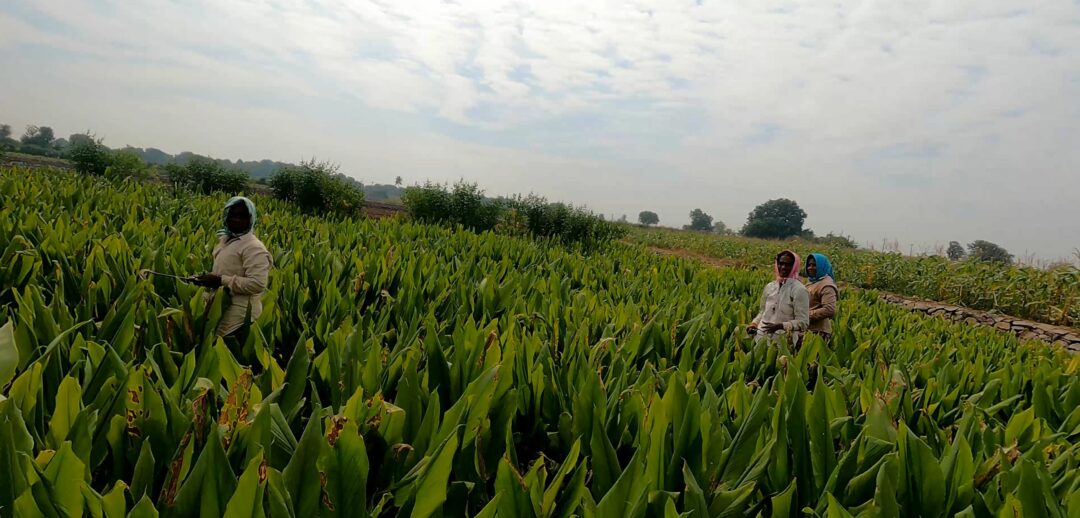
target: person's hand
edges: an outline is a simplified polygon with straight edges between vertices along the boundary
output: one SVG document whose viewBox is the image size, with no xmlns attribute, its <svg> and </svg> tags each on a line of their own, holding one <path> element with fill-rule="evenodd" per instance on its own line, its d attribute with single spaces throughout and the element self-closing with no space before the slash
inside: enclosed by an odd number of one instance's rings
<svg viewBox="0 0 1080 518">
<path fill-rule="evenodd" d="M 761 330 L 767 333 L 774 333 L 783 329 L 784 327 L 782 323 L 765 323 L 760 326 Z"/>
<path fill-rule="evenodd" d="M 211 289 L 216 289 L 222 286 L 222 280 L 220 275 L 210 273 L 194 276 L 194 283 L 199 286 L 205 287 Z"/>
</svg>

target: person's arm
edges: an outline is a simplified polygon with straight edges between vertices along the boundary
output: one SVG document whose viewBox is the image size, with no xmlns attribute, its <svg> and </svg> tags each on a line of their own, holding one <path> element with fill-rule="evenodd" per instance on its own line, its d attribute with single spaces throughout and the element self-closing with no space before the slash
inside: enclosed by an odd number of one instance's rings
<svg viewBox="0 0 1080 518">
<path fill-rule="evenodd" d="M 822 288 L 820 306 L 810 311 L 809 316 L 810 321 L 814 322 L 834 317 L 837 301 L 837 289 L 832 286 L 827 286 Z"/>
<path fill-rule="evenodd" d="M 783 323 L 783 327 L 786 333 L 801 332 L 807 330 L 809 323 L 809 296 L 807 290 L 803 289 L 797 289 L 793 295 L 793 306 L 794 319 Z"/>
<path fill-rule="evenodd" d="M 222 285 L 228 288 L 233 295 L 251 295 L 263 292 L 266 288 L 271 267 L 271 258 L 269 253 L 265 248 L 260 247 L 247 250 L 242 254 L 243 275 L 221 275 Z"/>
</svg>

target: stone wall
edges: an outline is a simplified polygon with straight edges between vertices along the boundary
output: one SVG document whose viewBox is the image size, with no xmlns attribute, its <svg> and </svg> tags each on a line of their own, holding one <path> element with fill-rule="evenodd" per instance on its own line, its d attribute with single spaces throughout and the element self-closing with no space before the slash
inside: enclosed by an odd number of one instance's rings
<svg viewBox="0 0 1080 518">
<path fill-rule="evenodd" d="M 941 316 L 950 320 L 976 325 L 993 327 L 1003 332 L 1011 332 L 1023 340 L 1038 340 L 1051 344 L 1059 345 L 1075 352 L 1080 352 L 1080 330 L 1019 319 L 1011 316 L 976 310 L 958 306 L 929 301 L 908 298 L 886 293 L 881 295 L 882 299 L 890 303 L 933 316 Z"/>
</svg>

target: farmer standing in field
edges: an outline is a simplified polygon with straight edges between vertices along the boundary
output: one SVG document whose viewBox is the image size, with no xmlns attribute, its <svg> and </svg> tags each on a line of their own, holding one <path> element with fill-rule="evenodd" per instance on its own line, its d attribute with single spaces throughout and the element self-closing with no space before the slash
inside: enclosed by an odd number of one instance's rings
<svg viewBox="0 0 1080 518">
<path fill-rule="evenodd" d="M 831 262 L 824 254 L 812 253 L 807 257 L 806 268 L 806 274 L 810 282 L 807 288 L 809 296 L 809 320 L 808 333 L 818 334 L 826 343 L 830 340 L 832 333 L 831 322 L 835 315 L 838 296 L 838 288 L 832 276 L 833 274 Z"/>
<path fill-rule="evenodd" d="M 766 285 L 761 300 L 761 310 L 748 326 L 748 332 L 756 335 L 755 342 L 766 340 L 772 341 L 787 340 L 793 345 L 797 343 L 799 336 L 809 326 L 809 297 L 806 287 L 798 280 L 798 275 L 800 263 L 798 255 L 789 250 L 784 250 L 776 256 L 774 267 L 775 280 Z"/>
<path fill-rule="evenodd" d="M 213 272 L 195 277 L 196 284 L 215 290 L 224 286 L 229 297 L 224 313 L 217 329 L 217 335 L 223 337 L 232 334 L 244 326 L 250 313 L 250 321 L 254 321 L 262 312 L 261 297 L 267 286 L 273 259 L 263 243 L 252 233 L 257 214 L 254 203 L 246 197 L 233 197 L 226 203 L 223 217 L 225 226 L 218 231 L 219 241 L 213 250 Z"/>
</svg>

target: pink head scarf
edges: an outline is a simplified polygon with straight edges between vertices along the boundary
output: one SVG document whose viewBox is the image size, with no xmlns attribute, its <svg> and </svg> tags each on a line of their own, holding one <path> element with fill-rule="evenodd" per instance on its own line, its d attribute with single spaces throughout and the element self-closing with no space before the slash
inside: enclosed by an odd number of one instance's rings
<svg viewBox="0 0 1080 518">
<path fill-rule="evenodd" d="M 777 254 L 774 264 L 774 274 L 775 278 L 780 285 L 782 285 L 789 280 L 794 280 L 798 281 L 799 277 L 800 263 L 801 263 L 800 258 L 797 254 L 790 250 L 785 250 Z M 778 262 L 779 257 L 784 254 L 790 254 L 794 259 L 794 264 L 788 277 L 782 278 L 779 271 Z"/>
</svg>

